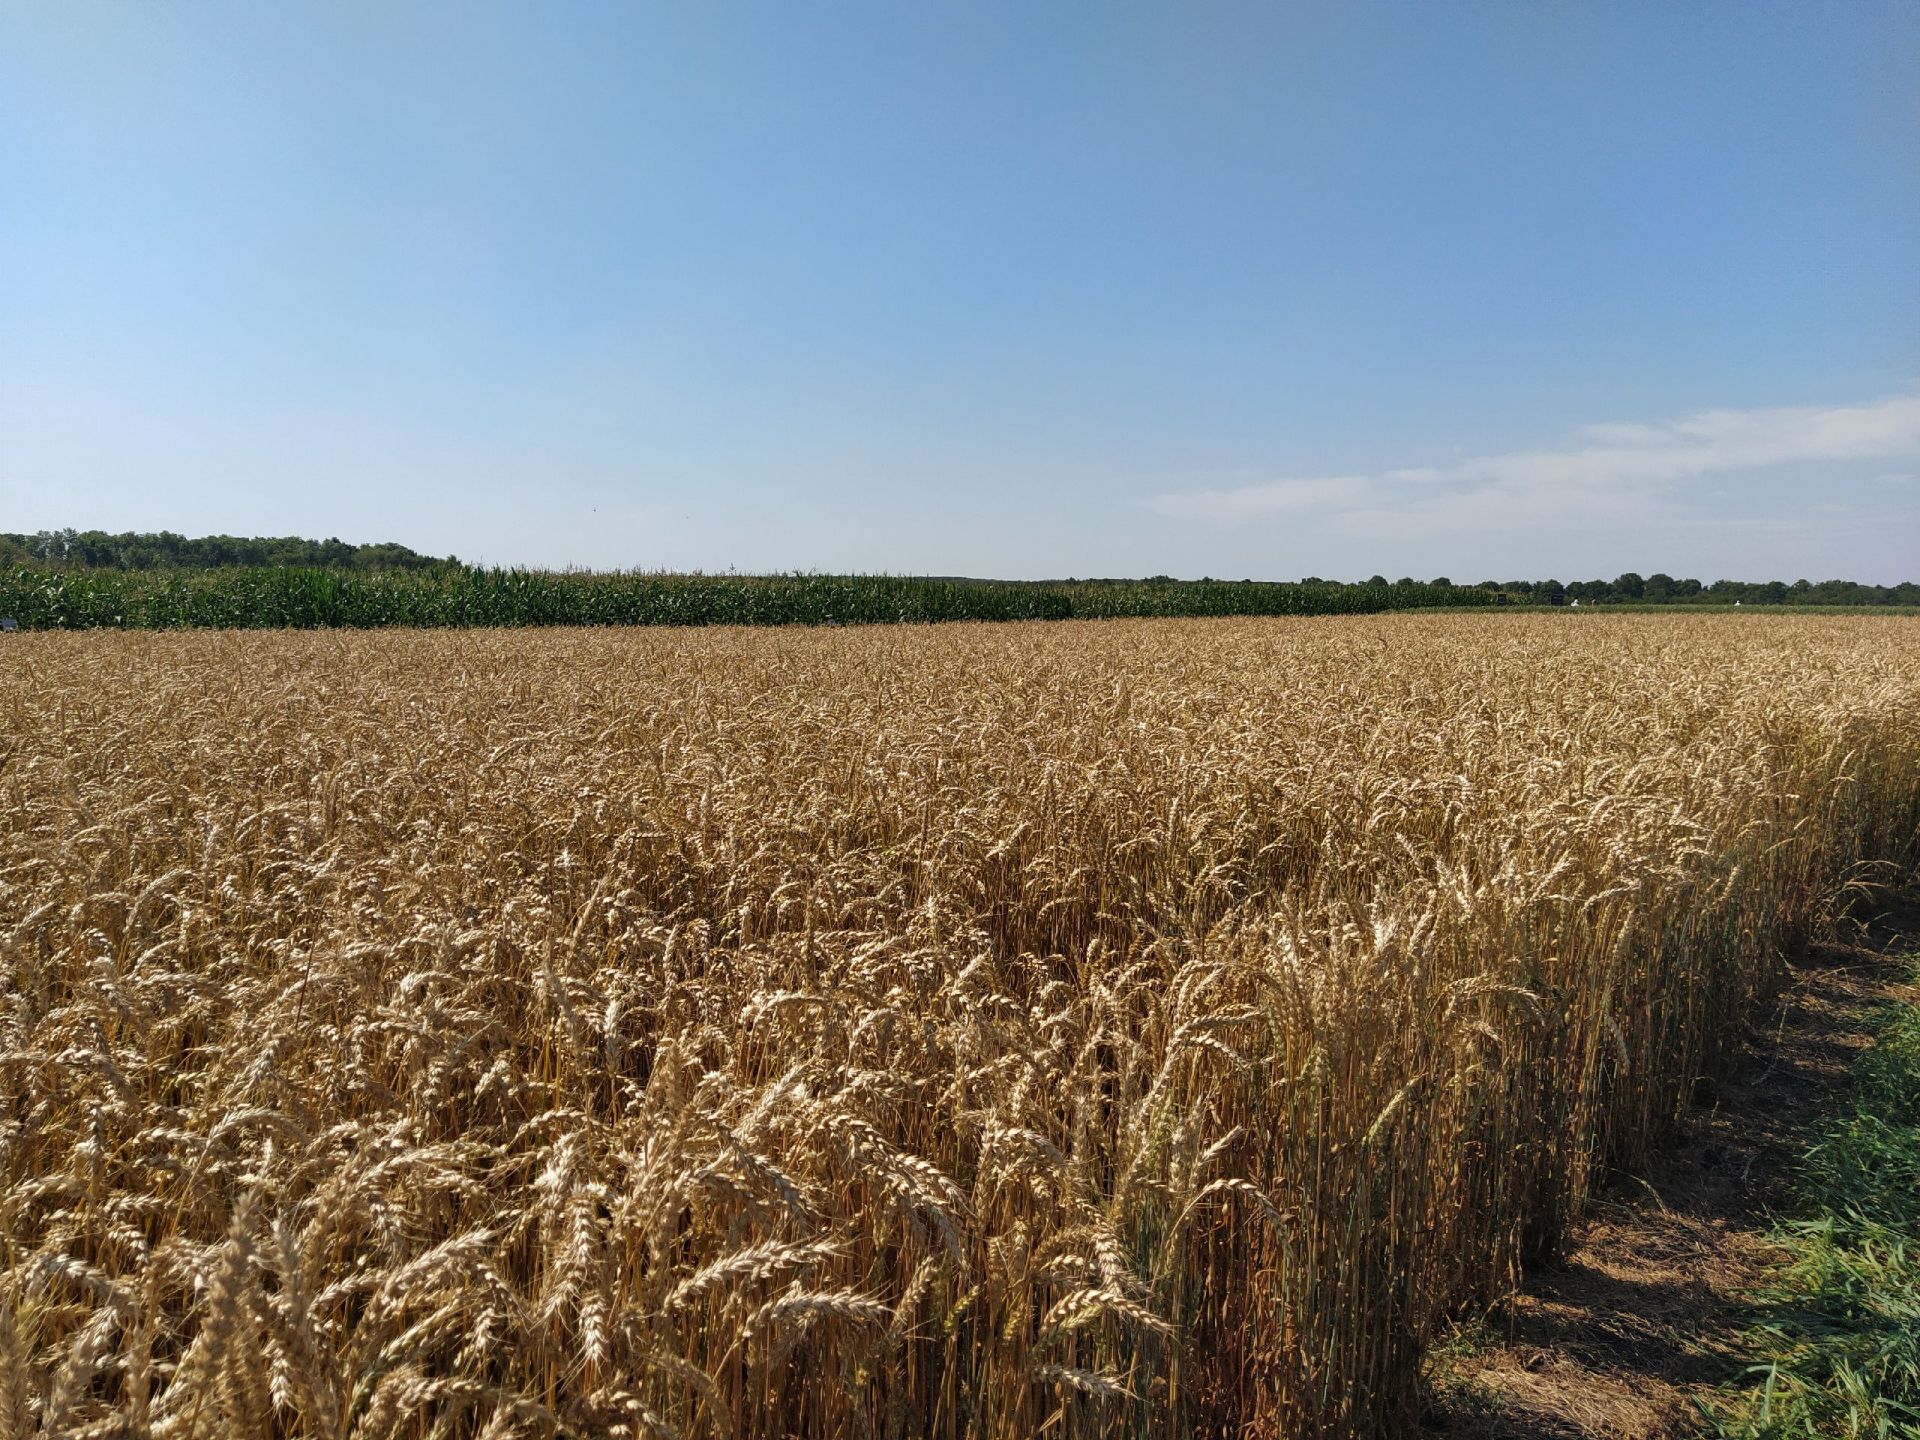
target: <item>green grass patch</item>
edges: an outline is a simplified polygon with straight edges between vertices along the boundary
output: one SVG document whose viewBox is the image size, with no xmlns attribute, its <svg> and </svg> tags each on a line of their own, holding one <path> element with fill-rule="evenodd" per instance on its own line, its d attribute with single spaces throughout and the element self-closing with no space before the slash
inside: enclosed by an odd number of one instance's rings
<svg viewBox="0 0 1920 1440">
<path fill-rule="evenodd" d="M 1783 1226 L 1777 1236 L 1788 1257 L 1750 1338 L 1756 1358 L 1742 1390 L 1715 1398 L 1708 1411 L 1720 1436 L 1752 1440 L 1920 1437 L 1920 1004 L 1895 1009 L 1871 1050 L 1862 1058 L 1850 1087 L 1847 1110 L 1804 1155 L 1801 1166 L 1802 1218 Z"/>
</svg>

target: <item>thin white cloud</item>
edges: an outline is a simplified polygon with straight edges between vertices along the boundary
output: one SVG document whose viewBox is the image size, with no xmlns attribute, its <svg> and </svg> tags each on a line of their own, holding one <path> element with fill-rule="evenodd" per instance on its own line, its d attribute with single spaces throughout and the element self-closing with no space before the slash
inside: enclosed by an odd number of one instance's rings
<svg viewBox="0 0 1920 1440">
<path fill-rule="evenodd" d="M 1430 533 L 1436 530 L 1523 528 L 1551 520 L 1608 519 L 1616 522 L 1650 510 L 1657 493 L 1674 482 L 1786 465 L 1920 457 L 1920 392 L 1843 407 L 1801 406 L 1707 410 L 1664 422 L 1591 424 L 1578 432 L 1582 443 L 1563 448 L 1489 454 L 1435 466 L 1396 469 L 1372 475 L 1272 480 L 1234 488 L 1171 492 L 1154 497 L 1146 504 L 1167 516 L 1234 522 L 1279 515 L 1320 515 L 1338 532 L 1365 535 Z"/>
<path fill-rule="evenodd" d="M 1222 521 L 1233 521 L 1304 512 L 1317 512 L 1361 502 L 1368 496 L 1373 481 L 1363 475 L 1286 479 L 1223 489 L 1209 489 L 1161 495 L 1149 502 L 1154 509 L 1171 516 Z"/>
</svg>

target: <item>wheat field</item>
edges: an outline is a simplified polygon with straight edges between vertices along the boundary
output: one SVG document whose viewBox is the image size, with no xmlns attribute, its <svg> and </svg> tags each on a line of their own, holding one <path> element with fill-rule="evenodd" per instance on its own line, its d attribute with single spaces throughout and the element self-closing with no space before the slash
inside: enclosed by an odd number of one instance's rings
<svg viewBox="0 0 1920 1440">
<path fill-rule="evenodd" d="M 1447 1317 L 1499 1302 L 1528 1258 L 1552 1253 L 1604 1162 L 1631 1163 L 1656 1141 L 1790 947 L 1881 864 L 1911 860 L 1920 818 L 1920 627 L 1900 618 L 1457 615 L 808 630 L 19 634 L 0 645 L 0 1434 L 78 1436 L 1390 1436 L 1417 1413 L 1421 1351 Z"/>
</svg>

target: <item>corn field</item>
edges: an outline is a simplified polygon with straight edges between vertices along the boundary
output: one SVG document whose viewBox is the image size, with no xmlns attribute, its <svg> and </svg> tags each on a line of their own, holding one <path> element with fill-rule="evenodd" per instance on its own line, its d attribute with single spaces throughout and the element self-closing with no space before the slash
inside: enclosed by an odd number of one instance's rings
<svg viewBox="0 0 1920 1440">
<path fill-rule="evenodd" d="M 0 569 L 0 614 L 30 629 L 308 628 L 838 624 L 1142 617 L 1332 615 L 1440 607 L 1490 607 L 1497 597 L 1480 588 L 1412 583 L 1394 585 L 1236 581 L 995 581 L 876 575 L 727 575 L 491 569 L 445 564 L 424 569 L 368 572 L 286 567 L 130 571 L 41 568 Z"/>
<path fill-rule="evenodd" d="M 1500 1302 L 1526 1261 L 1554 1252 L 1604 1164 L 1634 1164 L 1660 1137 L 1791 947 L 1878 865 L 1912 859 L 1920 816 L 1920 629 L 1897 618 L 1402 615 L 857 629 L 17 634 L 0 649 L 0 1434 L 79 1436 L 1285 1437 L 1394 1436 L 1417 1416 L 1422 1349 L 1448 1318 Z"/>
</svg>

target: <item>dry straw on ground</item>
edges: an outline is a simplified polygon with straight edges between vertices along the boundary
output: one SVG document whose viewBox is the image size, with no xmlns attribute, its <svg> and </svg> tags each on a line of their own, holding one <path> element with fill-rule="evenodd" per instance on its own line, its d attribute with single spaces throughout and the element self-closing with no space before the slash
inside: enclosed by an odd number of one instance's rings
<svg viewBox="0 0 1920 1440">
<path fill-rule="evenodd" d="M 1920 654 L 1912 621 L 1862 618 L 1468 616 L 809 631 L 35 635 L 10 639 L 0 666 L 0 1433 L 166 1436 L 1058 1436 L 1390 1434 L 1415 1404 L 1420 1349 L 1443 1317 L 1506 1292 L 1524 1256 L 1556 1244 L 1601 1159 L 1632 1159 L 1667 1123 L 1771 963 L 1864 864 L 1911 848 L 1920 807 Z"/>
</svg>

